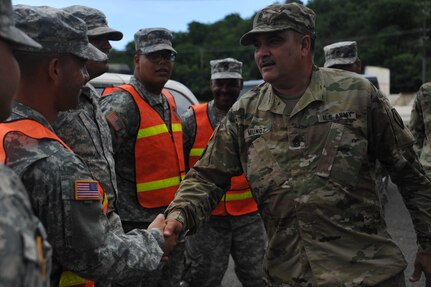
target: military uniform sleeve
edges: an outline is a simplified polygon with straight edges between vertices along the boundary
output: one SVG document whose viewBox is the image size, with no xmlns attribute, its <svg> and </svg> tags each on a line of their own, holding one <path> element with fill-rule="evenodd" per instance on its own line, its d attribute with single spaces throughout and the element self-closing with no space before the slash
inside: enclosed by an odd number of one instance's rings
<svg viewBox="0 0 431 287">
<path fill-rule="evenodd" d="M 414 149 L 419 157 L 423 146 L 426 139 L 425 128 L 425 124 L 424 113 L 423 108 L 425 108 L 425 115 L 431 115 L 431 107 L 430 103 L 423 105 L 424 101 L 425 101 L 424 94 L 429 94 L 430 91 L 428 91 L 422 87 L 417 94 L 412 108 L 411 116 L 409 124 L 409 127 L 415 139 Z M 431 128 L 431 119 L 427 119 L 428 124 Z"/>
<path fill-rule="evenodd" d="M 62 155 L 55 154 L 36 162 L 22 174 L 22 179 L 29 192 L 34 210 L 43 223 L 47 230 L 49 240 L 53 246 L 55 261 L 65 268 L 85 278 L 94 280 L 113 281 L 122 281 L 142 278 L 146 272 L 156 269 L 163 254 L 162 247 L 150 232 L 146 230 L 134 230 L 127 234 L 116 233 L 111 230 L 107 217 L 103 213 L 102 204 L 92 191 L 90 197 L 84 195 L 90 191 L 89 184 L 94 183 L 85 165 L 72 154 Z M 63 270 L 56 270 L 58 276 Z"/>
<path fill-rule="evenodd" d="M 419 249 L 424 251 L 431 252 L 431 181 L 426 175 L 413 149 L 414 138 L 408 129 L 404 125 L 402 120 L 395 108 L 391 107 L 385 97 L 376 89 L 372 87 L 371 96 L 370 110 L 368 114 L 368 122 L 370 123 L 369 146 L 383 165 L 388 171 L 392 180 L 398 187 L 403 197 L 405 203 L 411 215 L 414 226 L 417 234 Z"/>
<path fill-rule="evenodd" d="M 111 131 L 113 150 L 115 154 L 122 146 L 126 142 L 132 140 L 136 140 L 132 137 L 137 133 L 132 133 L 139 128 L 139 111 L 131 95 L 124 91 L 118 91 L 102 98 L 100 103 L 102 112 L 106 118 Z"/>
<path fill-rule="evenodd" d="M 236 176 L 242 173 L 238 144 L 237 128 L 233 116 L 228 114 L 215 131 L 198 163 L 188 172 L 186 178 L 181 184 L 179 189 L 176 194 L 175 198 L 168 207 L 166 211 L 167 216 L 172 212 L 176 212 L 180 211 L 184 216 L 184 229 L 194 233 L 203 220 L 210 215 L 211 210 L 216 206 L 224 194 L 230 187 L 230 180 L 232 176 Z"/>
<path fill-rule="evenodd" d="M 0 166 L 0 271 L 0 286 L 34 286 L 36 287 L 49 286 L 49 275 L 51 263 L 51 247 L 47 242 L 45 233 L 37 218 L 33 215 L 27 194 L 18 177 L 9 170 Z"/>
</svg>

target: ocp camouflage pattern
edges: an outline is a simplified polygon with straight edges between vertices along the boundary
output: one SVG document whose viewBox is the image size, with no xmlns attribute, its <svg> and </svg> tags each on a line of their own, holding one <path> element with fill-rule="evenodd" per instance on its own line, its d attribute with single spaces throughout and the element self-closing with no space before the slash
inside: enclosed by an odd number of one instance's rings
<svg viewBox="0 0 431 287">
<path fill-rule="evenodd" d="M 431 81 L 422 85 L 419 90 L 416 96 L 412 109 L 410 121 L 409 126 L 416 140 L 414 146 L 416 152 L 419 158 L 421 163 L 426 171 L 428 175 L 431 175 Z"/>
<path fill-rule="evenodd" d="M 394 108 L 390 106 L 386 98 L 368 81 L 359 76 L 339 70 L 314 68 L 309 86 L 289 116 L 285 113 L 286 105 L 274 92 L 268 83 L 253 89 L 236 102 L 215 132 L 198 164 L 188 173 L 173 201 L 166 211 L 169 217 L 180 211 L 185 214 L 185 230 L 195 231 L 219 201 L 229 186 L 230 177 L 245 173 L 265 224 L 269 242 L 264 261 L 266 276 L 273 286 L 369 286 L 386 280 L 402 272 L 406 265 L 402 252 L 390 238 L 381 214 L 374 178 L 376 158 L 387 169 L 393 182 L 397 184 L 411 214 L 417 235 L 420 251 L 431 252 L 430 203 L 431 182 L 424 172 L 412 148 L 413 138 Z"/>
</svg>

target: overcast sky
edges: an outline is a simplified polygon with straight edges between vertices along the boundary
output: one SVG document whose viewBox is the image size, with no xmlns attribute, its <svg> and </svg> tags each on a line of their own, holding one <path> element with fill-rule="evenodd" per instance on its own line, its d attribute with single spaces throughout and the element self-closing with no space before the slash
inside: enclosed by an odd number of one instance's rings
<svg viewBox="0 0 431 287">
<path fill-rule="evenodd" d="M 251 17 L 254 13 L 267 6 L 277 2 L 276 0 L 12 0 L 12 4 L 23 4 L 39 6 L 44 5 L 60 8 L 76 4 L 89 6 L 101 10 L 106 14 L 109 26 L 124 33 L 124 39 L 120 41 L 111 41 L 111 45 L 117 49 L 123 50 L 128 42 L 132 41 L 134 33 L 141 28 L 158 27 L 164 27 L 175 32 L 187 32 L 189 22 L 195 21 L 206 24 L 210 24 L 222 19 L 228 14 L 237 13 L 244 19 Z"/>
</svg>

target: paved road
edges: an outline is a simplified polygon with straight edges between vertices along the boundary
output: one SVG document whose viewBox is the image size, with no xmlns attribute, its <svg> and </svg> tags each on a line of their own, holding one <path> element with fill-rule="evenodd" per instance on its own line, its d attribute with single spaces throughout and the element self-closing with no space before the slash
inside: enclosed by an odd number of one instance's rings
<svg viewBox="0 0 431 287">
<path fill-rule="evenodd" d="M 400 247 L 409 264 L 405 272 L 406 282 L 406 287 L 425 287 L 425 281 L 423 277 L 418 283 L 410 283 L 407 278 L 412 274 L 413 266 L 412 266 L 417 249 L 416 242 L 416 236 L 412 226 L 410 215 L 405 207 L 397 188 L 394 184 L 390 183 L 388 190 L 388 202 L 385 206 L 385 216 L 390 234 Z M 231 259 L 229 267 L 222 282 L 222 287 L 241 287 L 242 285 L 238 280 L 233 270 L 234 265 Z"/>
</svg>

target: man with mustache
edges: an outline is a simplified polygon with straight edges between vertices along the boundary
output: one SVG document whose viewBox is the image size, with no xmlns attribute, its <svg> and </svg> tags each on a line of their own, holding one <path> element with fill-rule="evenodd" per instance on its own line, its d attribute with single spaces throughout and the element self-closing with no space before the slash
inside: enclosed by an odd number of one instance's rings
<svg viewBox="0 0 431 287">
<path fill-rule="evenodd" d="M 184 163 L 181 119 L 177 113 L 174 97 L 166 90 L 162 89 L 170 77 L 173 69 L 176 53 L 172 45 L 172 34 L 165 28 L 145 28 L 136 32 L 134 37 L 136 52 L 134 59 L 135 68 L 134 75 L 129 84 L 105 90 L 101 105 L 111 131 L 118 187 L 118 202 L 117 206 L 125 232 L 134 228 L 146 228 L 151 221 L 168 206 L 178 188 L 185 171 Z M 183 249 L 178 246 L 170 256 L 167 264 L 161 266 L 161 270 L 145 280 L 145 286 L 178 286 L 180 282 L 183 256 Z"/>
<path fill-rule="evenodd" d="M 242 36 L 239 42 L 243 45 L 253 45 L 255 61 L 266 83 L 248 92 L 235 103 L 215 131 L 202 157 L 188 173 L 174 199 L 166 211 L 167 221 L 165 236 L 174 238 L 184 231 L 190 233 L 195 231 L 229 188 L 231 177 L 245 174 L 263 219 L 268 236 L 268 244 L 264 261 L 264 270 L 271 286 L 375 286 L 384 287 L 405 286 L 404 271 L 406 263 L 401 251 L 389 236 L 381 212 L 374 179 L 376 158 L 388 169 L 394 183 L 398 185 L 413 219 L 418 238 L 419 248 L 411 281 L 417 281 L 423 271 L 430 285 L 431 276 L 431 184 L 413 150 L 413 138 L 394 108 L 390 106 L 384 95 L 367 80 L 353 73 L 335 69 L 319 68 L 312 63 L 315 37 L 315 13 L 310 9 L 297 3 L 271 5 L 258 12 L 254 19 L 253 29 Z"/>
</svg>

